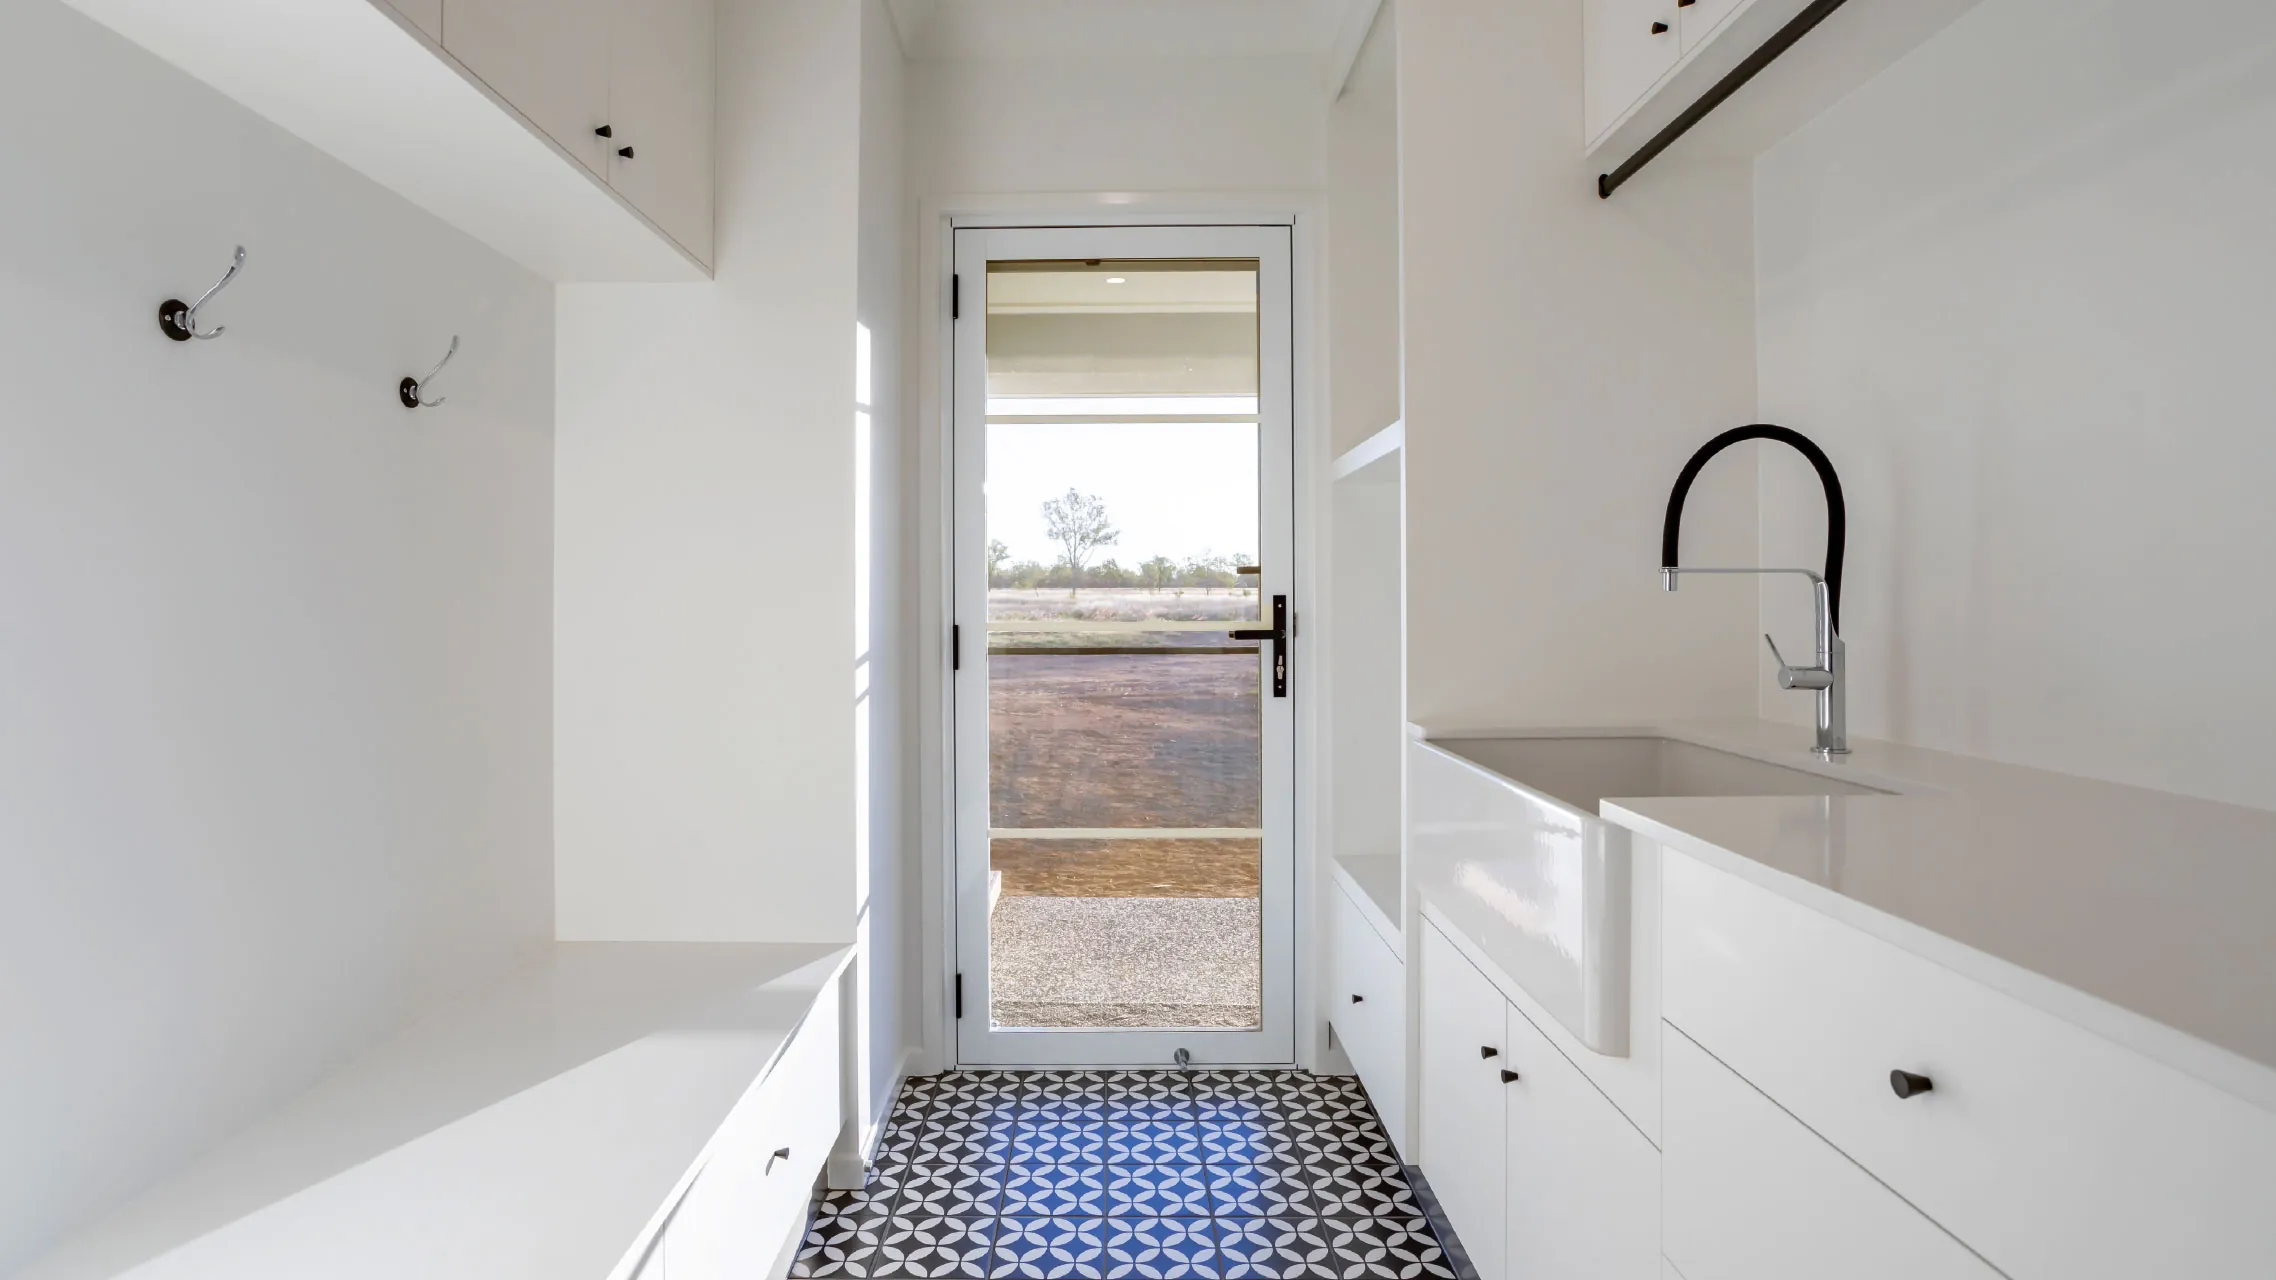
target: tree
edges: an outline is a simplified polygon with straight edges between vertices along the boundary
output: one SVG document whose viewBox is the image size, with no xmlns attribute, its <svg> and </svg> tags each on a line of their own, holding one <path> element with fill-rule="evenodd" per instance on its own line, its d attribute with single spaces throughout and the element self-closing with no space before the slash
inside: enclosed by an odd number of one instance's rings
<svg viewBox="0 0 2276 1280">
<path fill-rule="evenodd" d="M 1232 563 L 1236 585 L 1240 587 L 1240 595 L 1251 595 L 1252 576 L 1241 573 L 1241 569 L 1255 567 L 1256 561 L 1247 553 L 1235 553 L 1232 558 Z"/>
<path fill-rule="evenodd" d="M 1167 557 L 1158 555 L 1141 564 L 1140 571 L 1150 591 L 1157 594 L 1174 583 L 1178 570 L 1176 563 Z"/>
<path fill-rule="evenodd" d="M 1189 559 L 1184 568 L 1184 573 L 1189 584 L 1202 587 L 1207 595 L 1214 587 L 1228 584 L 1230 563 L 1226 558 L 1211 551 L 1205 551 Z"/>
<path fill-rule="evenodd" d="M 1010 557 L 1009 547 L 1002 540 L 991 539 L 987 545 L 988 586 L 993 587 L 1004 585 L 1000 580 L 1002 567 Z"/>
<path fill-rule="evenodd" d="M 1071 488 L 1064 497 L 1042 503 L 1047 535 L 1063 547 L 1063 562 L 1069 569 L 1071 598 L 1079 591 L 1083 569 L 1094 550 L 1116 544 L 1120 535 L 1109 519 L 1103 500 L 1093 495 L 1084 495 Z"/>
</svg>

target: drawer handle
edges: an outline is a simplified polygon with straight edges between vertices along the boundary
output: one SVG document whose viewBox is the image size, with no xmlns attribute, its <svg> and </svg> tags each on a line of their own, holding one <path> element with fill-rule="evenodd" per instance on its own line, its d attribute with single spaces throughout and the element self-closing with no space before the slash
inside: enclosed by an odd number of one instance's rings
<svg viewBox="0 0 2276 1280">
<path fill-rule="evenodd" d="M 1933 1090 L 1933 1083 L 1930 1077 L 1900 1069 L 1890 1071 L 1889 1080 L 1892 1090 L 1899 1099 L 1909 1099 L 1919 1094 L 1923 1094 Z"/>
<path fill-rule="evenodd" d="M 1677 0 L 1677 8 L 1691 7 L 1697 3 L 1697 0 Z"/>
<path fill-rule="evenodd" d="M 1505 1084 L 1515 1083 L 1520 1079 L 1520 1075 L 1517 1071 L 1506 1069 L 1500 1071 L 1501 1082 Z"/>
<path fill-rule="evenodd" d="M 1655 35 L 1667 33 L 1671 29 L 1668 23 L 1655 21 L 1651 26 L 1651 33 Z"/>
<path fill-rule="evenodd" d="M 1491 1059 L 1499 1055 L 1500 1052 L 1498 1048 L 1490 1046 L 1481 1046 L 1480 1051 L 1481 1059 Z"/>
<path fill-rule="evenodd" d="M 616 154 L 620 157 L 629 160 L 635 158 L 635 149 L 629 145 L 618 149 Z"/>
<path fill-rule="evenodd" d="M 597 137 L 605 139 L 614 138 L 613 127 L 610 125 L 604 124 L 595 128 L 594 133 Z"/>
<path fill-rule="evenodd" d="M 772 1167 L 778 1161 L 787 1161 L 791 1156 L 791 1150 L 788 1146 L 775 1150 L 770 1156 L 764 1171 L 765 1174 L 771 1174 Z"/>
<path fill-rule="evenodd" d="M 1350 996 L 1350 1002 L 1355 1005 L 1363 1003 L 1364 997 L 1359 994 L 1355 993 Z"/>
</svg>

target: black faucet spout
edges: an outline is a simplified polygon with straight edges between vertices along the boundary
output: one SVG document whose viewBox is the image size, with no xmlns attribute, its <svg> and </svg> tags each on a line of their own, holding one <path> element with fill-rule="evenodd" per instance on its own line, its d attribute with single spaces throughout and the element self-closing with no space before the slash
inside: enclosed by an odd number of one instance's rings
<svg viewBox="0 0 2276 1280">
<path fill-rule="evenodd" d="M 1846 509 L 1841 484 L 1828 456 L 1811 439 L 1789 428 L 1770 424 L 1753 424 L 1725 431 L 1705 443 L 1682 468 L 1671 491 L 1663 525 L 1662 569 L 1667 571 L 1681 567 L 1678 555 L 1683 504 L 1694 481 L 1709 460 L 1729 446 L 1752 439 L 1774 440 L 1791 446 L 1809 460 L 1821 480 L 1827 504 L 1827 547 L 1822 576 L 1828 592 L 1832 628 L 1838 633 L 1843 560 L 1846 530 Z M 1673 575 L 1666 577 L 1672 590 Z"/>
</svg>

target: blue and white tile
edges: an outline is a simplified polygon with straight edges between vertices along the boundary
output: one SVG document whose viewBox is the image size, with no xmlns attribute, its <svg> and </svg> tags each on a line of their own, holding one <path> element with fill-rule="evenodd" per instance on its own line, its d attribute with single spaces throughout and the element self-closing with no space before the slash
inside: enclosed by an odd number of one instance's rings
<svg viewBox="0 0 2276 1280">
<path fill-rule="evenodd" d="M 890 1275 L 900 1259 L 897 1254 L 888 1255 L 886 1244 L 891 1225 L 890 1215 L 880 1211 L 859 1211 L 846 1213 L 818 1212 L 802 1241 L 789 1274 L 798 1278 L 851 1277 L 863 1278 Z"/>
<path fill-rule="evenodd" d="M 1103 1119 L 1095 1121 L 1028 1120 L 1021 1123 L 1011 1139 L 1010 1158 L 1015 1163 L 1048 1162 L 1103 1162 L 1107 1158 L 1109 1126 Z"/>
<path fill-rule="evenodd" d="M 1197 1126 L 1205 1160 L 1211 1163 L 1252 1163 L 1262 1161 L 1293 1161 L 1301 1156 L 1300 1132 L 1276 1121 L 1252 1120 L 1236 1120 L 1217 1123 L 1204 1123 Z"/>
<path fill-rule="evenodd" d="M 1046 1096 L 1022 1100 L 1020 1115 L 1024 1122 L 1106 1124 L 1110 1115 L 1119 1114 L 1113 1102 L 1101 1096 Z"/>
<path fill-rule="evenodd" d="M 1101 1216 L 1107 1212 L 1108 1168 L 1098 1163 L 1014 1165 L 1005 1177 L 1000 1204 L 1003 1215 L 1068 1217 L 1077 1216 Z"/>
<path fill-rule="evenodd" d="M 965 1216 L 997 1213 L 1008 1172 L 1006 1165 L 990 1163 L 924 1166 L 904 1182 L 895 1209 L 896 1215 Z"/>
<path fill-rule="evenodd" d="M 1308 1216 L 1312 1214 L 1312 1185 L 1300 1169 L 1275 1163 L 1207 1166 L 1204 1171 L 1212 1214 L 1217 1217 Z"/>
<path fill-rule="evenodd" d="M 954 1277 L 963 1280 L 975 1280 L 986 1275 L 997 1221 L 993 1216 L 894 1215 L 885 1234 L 882 1256 L 890 1269 L 870 1274 L 922 1278 Z"/>
<path fill-rule="evenodd" d="M 1221 1273 L 1213 1226 L 1207 1219 L 1152 1218 L 1108 1221 L 1105 1244 L 1106 1274 L 1109 1280 L 1217 1280 Z"/>
<path fill-rule="evenodd" d="M 1456 1272 L 1425 1219 L 1418 1216 L 1397 1215 L 1366 1219 L 1327 1220 L 1330 1242 L 1347 1276 L 1364 1277 L 1368 1280 L 1455 1280 Z"/>
<path fill-rule="evenodd" d="M 1162 1163 L 1199 1164 L 1204 1158 L 1203 1130 L 1194 1122 L 1151 1120 L 1129 1121 L 1118 1120 L 1109 1123 L 1107 1130 L 1108 1159 L 1110 1163 Z"/>
<path fill-rule="evenodd" d="M 1107 1191 L 1107 1211 L 1110 1216 L 1207 1217 L 1210 1212 L 1209 1188 L 1200 1164 L 1135 1164 L 1108 1166 Z"/>
<path fill-rule="evenodd" d="M 998 1222 L 989 1275 L 1004 1280 L 1103 1280 L 1106 1275 L 1106 1241 L 1109 1223 L 1104 1218 L 1052 1218 L 1005 1216 Z"/>
<path fill-rule="evenodd" d="M 1349 1236 L 1347 1230 L 1316 1218 L 1296 1217 L 1220 1220 L 1216 1226 L 1224 1280 L 1345 1280 L 1340 1257 L 1332 1241 Z"/>
</svg>

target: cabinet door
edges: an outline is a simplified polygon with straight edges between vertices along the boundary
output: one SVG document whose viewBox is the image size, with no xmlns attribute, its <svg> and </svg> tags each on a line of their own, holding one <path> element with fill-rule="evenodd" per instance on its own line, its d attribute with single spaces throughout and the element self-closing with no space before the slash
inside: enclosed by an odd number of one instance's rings
<svg viewBox="0 0 2276 1280">
<path fill-rule="evenodd" d="M 1681 38 L 1676 28 L 1680 17 L 1676 0 L 1585 0 L 1585 127 L 1588 140 L 1595 141 L 1675 66 L 1681 55 Z"/>
<path fill-rule="evenodd" d="M 606 151 L 593 130 L 609 123 L 610 48 L 615 0 L 446 0 L 443 12 L 444 49 L 595 174 L 604 174 Z"/>
<path fill-rule="evenodd" d="M 1421 1166 L 1481 1280 L 1503 1280 L 1507 1173 L 1504 1142 L 1505 1086 L 1501 1078 L 1508 1006 L 1490 982 L 1430 923 L 1421 928 Z"/>
<path fill-rule="evenodd" d="M 1676 0 L 1680 9 L 1679 28 L 1682 53 L 1687 54 L 1710 36 L 1730 17 L 1748 4 L 1750 0 Z"/>
<path fill-rule="evenodd" d="M 1998 1272 L 1684 1035 L 1671 1029 L 1664 1035 L 1664 1242 L 1666 1255 L 1688 1280 L 1996 1280 Z"/>
<path fill-rule="evenodd" d="M 714 0 L 619 0 L 610 87 L 610 110 L 616 135 L 610 144 L 608 176 L 613 187 L 691 253 L 708 264 L 712 258 L 714 147 Z"/>
<path fill-rule="evenodd" d="M 1508 1088 L 1507 1135 L 1508 1196 L 1506 1265 L 1509 1276 L 1532 1280 L 1654 1280 L 1660 1271 L 1659 1216 L 1659 1154 L 1643 1135 L 1518 1009 L 1509 1009 L 1506 1057 L 1520 1078 Z"/>
</svg>

